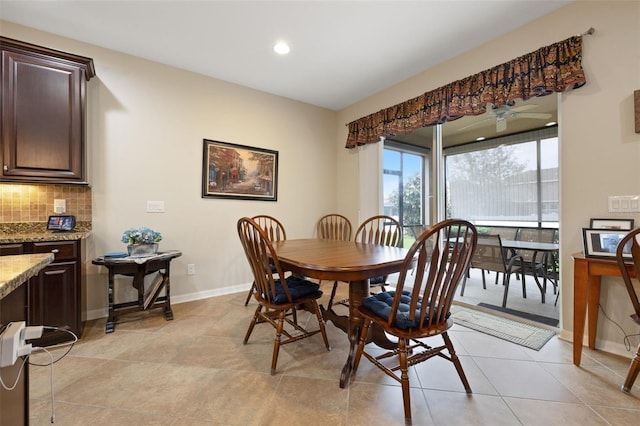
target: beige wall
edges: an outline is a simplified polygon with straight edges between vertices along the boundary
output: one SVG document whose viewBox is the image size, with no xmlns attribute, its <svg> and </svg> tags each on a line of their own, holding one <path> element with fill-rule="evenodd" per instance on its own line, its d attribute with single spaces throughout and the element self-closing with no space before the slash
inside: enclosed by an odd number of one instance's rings
<svg viewBox="0 0 640 426">
<path fill-rule="evenodd" d="M 462 78 L 594 27 L 596 34 L 585 38 L 583 62 L 589 84 L 578 90 L 565 92 L 560 101 L 562 318 L 563 336 L 570 338 L 572 323 L 572 253 L 582 250 L 581 228 L 588 225 L 590 217 L 607 217 L 607 195 L 640 194 L 640 136 L 633 131 L 632 94 L 640 85 L 640 2 L 580 1 L 571 5 L 341 111 L 335 113 L 100 48 L 3 22 L 2 35 L 94 58 L 98 77 L 89 83 L 89 157 L 93 198 L 93 238 L 89 248 L 91 256 L 123 248 L 118 237 L 129 226 L 146 225 L 162 231 L 165 237 L 161 247 L 182 249 L 184 255 L 172 264 L 172 290 L 176 301 L 233 291 L 247 285 L 251 278 L 235 234 L 235 222 L 239 216 L 266 213 L 282 218 L 291 237 L 311 236 L 316 217 L 333 210 L 345 214 L 354 222 L 374 211 L 379 202 L 379 169 L 370 163 L 379 163 L 379 147 L 344 150 L 348 122 L 457 79 Z M 275 203 L 203 199 L 200 195 L 202 144 L 204 138 L 275 149 L 280 152 L 279 202 Z M 631 309 L 618 279 L 604 279 L 601 302 L 608 315 L 632 334 L 638 329 L 628 318 Z M 105 310 L 105 273 L 88 265 L 89 279 L 88 303 L 89 317 Z M 601 316 L 597 347 L 624 353 L 621 333 Z M 165 200 L 166 214 L 145 213 L 145 200 Z M 197 276 L 185 276 L 187 263 L 196 263 Z M 640 224 L 640 215 L 625 215 Z"/>
<path fill-rule="evenodd" d="M 438 66 L 379 93 L 340 112 L 336 144 L 338 148 L 338 180 L 349 183 L 338 194 L 338 208 L 354 217 L 363 203 L 359 200 L 354 201 L 350 194 L 358 194 L 364 198 L 376 196 L 359 191 L 358 179 L 358 149 L 344 150 L 347 131 L 340 123 L 346 123 L 448 83 L 486 69 L 593 27 L 596 34 L 584 38 L 583 65 L 589 82 L 585 87 L 563 93 L 559 107 L 560 118 L 561 194 L 561 312 L 563 336 L 570 339 L 573 322 L 573 265 L 571 254 L 582 250 L 581 228 L 588 227 L 590 217 L 612 217 L 607 210 L 607 196 L 640 194 L 640 135 L 634 132 L 632 92 L 640 88 L 640 1 L 579 1 L 545 17 Z M 629 319 L 632 309 L 621 281 L 615 278 L 604 278 L 601 302 L 608 316 L 631 334 L 638 333 L 637 326 Z M 628 355 L 623 344 L 623 336 L 617 327 L 600 315 L 597 347 Z M 633 217 L 640 227 L 640 214 L 626 214 L 622 217 Z M 631 347 L 637 347 L 639 337 L 631 337 Z"/>
<path fill-rule="evenodd" d="M 93 58 L 97 76 L 88 83 L 88 135 L 89 178 L 93 194 L 93 232 L 88 244 L 87 314 L 89 318 L 106 315 L 106 271 L 90 264 L 91 258 L 107 252 L 126 249 L 120 239 L 122 232 L 129 227 L 143 225 L 161 231 L 164 237 L 160 249 L 180 249 L 184 255 L 172 262 L 172 299 L 177 301 L 214 295 L 248 287 L 251 280 L 248 266 L 237 237 L 236 222 L 238 218 L 262 213 L 275 215 L 283 221 L 290 237 L 310 237 L 317 218 L 336 209 L 336 179 L 335 112 L 315 107 L 134 57 L 8 23 L 2 21 L 1 34 L 5 36 Z M 203 138 L 265 148 L 279 151 L 278 202 L 202 199 L 201 188 Z M 146 213 L 146 200 L 165 201 L 166 213 Z M 186 264 L 196 264 L 196 275 L 186 276 Z M 125 297 L 129 291 L 120 290 L 118 297 Z"/>
</svg>

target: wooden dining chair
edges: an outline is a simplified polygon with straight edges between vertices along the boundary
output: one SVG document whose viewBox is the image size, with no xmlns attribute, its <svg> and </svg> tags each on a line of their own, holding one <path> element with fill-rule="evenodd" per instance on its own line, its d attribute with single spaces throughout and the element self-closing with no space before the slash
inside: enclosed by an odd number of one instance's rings
<svg viewBox="0 0 640 426">
<path fill-rule="evenodd" d="M 247 343 L 256 324 L 267 323 L 274 327 L 276 331 L 274 342 L 271 365 L 271 375 L 275 374 L 280 346 L 300 340 L 321 333 L 327 350 L 331 349 L 327 336 L 323 319 L 317 301 L 322 295 L 318 284 L 294 275 L 285 276 L 268 234 L 257 222 L 250 218 L 245 217 L 238 220 L 237 229 L 244 251 L 253 273 L 256 291 L 252 293 L 258 304 L 243 341 Z M 309 331 L 299 324 L 296 309 L 308 309 L 315 314 L 319 325 L 317 330 Z"/>
<path fill-rule="evenodd" d="M 372 244 L 399 247 L 402 242 L 402 228 L 399 222 L 395 219 L 389 216 L 381 215 L 376 215 L 367 219 L 360 224 L 355 234 L 354 241 L 365 244 Z M 372 277 L 369 281 L 370 286 L 379 286 L 384 291 L 388 276 Z M 337 281 L 333 286 L 328 305 L 328 310 L 333 306 L 337 287 Z M 337 302 L 348 307 L 348 299 Z"/>
<path fill-rule="evenodd" d="M 364 319 L 353 366 L 354 374 L 363 355 L 378 368 L 401 384 L 406 425 L 412 423 L 408 367 L 438 356 L 453 363 L 467 393 L 472 391 L 447 332 L 453 325 L 450 309 L 457 286 L 464 280 L 477 244 L 476 229 L 470 222 L 457 219 L 448 219 L 436 224 L 418 238 L 408 251 L 400 271 L 398 282 L 394 290 L 381 292 L 364 299 L 357 310 Z M 381 353 L 380 348 L 365 348 L 370 326 L 374 323 L 387 333 L 398 338 L 397 349 Z M 437 346 L 432 342 L 426 343 L 420 339 L 442 335 L 444 344 Z M 451 244 L 452 239 L 457 243 Z"/>
<path fill-rule="evenodd" d="M 317 238 L 349 241 L 351 240 L 352 228 L 351 222 L 345 216 L 338 214 L 327 214 L 319 219 L 317 223 Z"/>
<path fill-rule="evenodd" d="M 317 237 L 321 239 L 327 239 L 347 241 L 351 241 L 352 225 L 348 218 L 339 214 L 327 214 L 319 219 L 317 223 Z M 328 305 L 328 309 L 331 309 L 337 288 L 338 284 L 338 281 L 334 281 L 331 294 Z"/>
<path fill-rule="evenodd" d="M 274 217 L 267 215 L 259 215 L 251 217 L 266 233 L 270 241 L 274 242 L 286 240 L 286 232 L 282 223 Z M 245 306 L 247 306 L 256 288 L 255 282 L 254 282 L 248 292 L 245 302 Z"/>
<path fill-rule="evenodd" d="M 634 287 L 634 280 L 636 284 L 640 283 L 640 244 L 638 240 L 640 237 L 640 227 L 629 232 L 618 244 L 616 251 L 616 257 L 618 265 L 634 311 L 630 318 L 637 324 L 640 325 L 640 299 Z M 622 392 L 629 393 L 640 371 L 640 344 L 632 360 L 624 383 L 621 387 Z M 630 260 L 624 256 L 630 253 L 636 278 L 632 279 L 625 262 Z"/>
<path fill-rule="evenodd" d="M 478 235 L 477 240 L 477 246 L 471 261 L 471 267 L 481 269 L 483 288 L 486 289 L 486 284 L 485 271 L 492 271 L 496 273 L 496 277 L 499 273 L 503 274 L 502 282 L 504 289 L 502 308 L 506 307 L 511 275 L 519 273 L 523 267 L 523 260 L 521 256 L 517 255 L 513 255 L 507 258 L 505 249 L 503 248 L 500 235 Z M 522 286 L 523 298 L 526 298 L 526 287 L 525 276 L 522 274 Z M 466 284 L 466 279 L 461 285 L 460 295 L 464 297 L 464 292 Z"/>
</svg>

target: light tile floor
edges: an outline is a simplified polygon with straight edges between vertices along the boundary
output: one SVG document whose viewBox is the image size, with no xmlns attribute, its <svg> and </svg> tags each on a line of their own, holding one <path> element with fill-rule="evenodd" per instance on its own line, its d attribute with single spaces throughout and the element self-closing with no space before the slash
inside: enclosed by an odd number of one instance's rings
<svg viewBox="0 0 640 426">
<path fill-rule="evenodd" d="M 174 305 L 174 321 L 165 321 L 160 310 L 123 316 L 112 334 L 104 335 L 104 319 L 88 322 L 82 339 L 54 367 L 55 425 L 404 425 L 401 388 L 364 358 L 356 375 L 345 390 L 338 387 L 340 371 L 348 352 L 347 336 L 329 322 L 327 327 L 332 350 L 327 352 L 319 335 L 282 347 L 276 376 L 269 374 L 274 329 L 265 324 L 258 326 L 247 346 L 241 343 L 256 304 L 254 300 L 244 307 L 245 292 Z M 538 352 L 455 325 L 450 333 L 474 393 L 466 396 L 452 364 L 437 357 L 411 368 L 413 418 L 416 425 L 636 425 L 640 414 L 640 383 L 628 395 L 619 391 L 630 360 L 584 348 L 582 367 L 573 366 L 571 344 L 554 338 Z M 30 420 L 32 425 L 49 425 L 52 410 L 49 367 L 30 366 Z M 32 355 L 32 363 L 46 363 L 48 357 L 41 353 Z M 324 304 L 332 283 L 324 282 Z M 62 355 L 62 349 L 55 349 L 54 358 Z"/>
</svg>

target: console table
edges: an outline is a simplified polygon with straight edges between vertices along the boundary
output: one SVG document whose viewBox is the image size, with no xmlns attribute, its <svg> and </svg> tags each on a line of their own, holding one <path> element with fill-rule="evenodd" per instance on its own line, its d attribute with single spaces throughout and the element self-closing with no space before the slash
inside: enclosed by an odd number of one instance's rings
<svg viewBox="0 0 640 426">
<path fill-rule="evenodd" d="M 600 285 L 602 276 L 622 276 L 616 259 L 585 257 L 583 253 L 576 253 L 571 256 L 574 260 L 574 294 L 573 299 L 574 307 L 573 330 L 573 363 L 579 366 L 581 361 L 582 347 L 584 335 L 585 317 L 588 322 L 588 347 L 594 350 L 595 346 L 598 316 L 598 307 L 600 296 Z M 627 266 L 631 276 L 636 277 L 633 265 L 630 261 Z"/>
<path fill-rule="evenodd" d="M 159 253 L 153 256 L 141 258 L 130 257 L 118 258 L 98 257 L 92 261 L 93 264 L 108 267 L 108 316 L 105 328 L 105 333 L 114 332 L 117 315 L 163 307 L 165 320 L 173 320 L 173 315 L 170 303 L 170 261 L 182 255 L 180 251 L 172 250 Z M 132 286 L 138 291 L 138 298 L 134 301 L 114 304 L 114 275 L 121 275 L 133 277 Z M 157 272 L 157 275 L 145 291 L 144 277 Z M 159 295 L 164 288 L 164 296 Z"/>
</svg>

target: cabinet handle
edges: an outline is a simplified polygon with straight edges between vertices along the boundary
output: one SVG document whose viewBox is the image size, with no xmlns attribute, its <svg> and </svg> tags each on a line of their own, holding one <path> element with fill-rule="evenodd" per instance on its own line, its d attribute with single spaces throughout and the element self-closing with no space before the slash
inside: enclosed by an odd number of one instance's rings
<svg viewBox="0 0 640 426">
<path fill-rule="evenodd" d="M 51 252 L 55 254 L 59 253 L 59 249 L 55 249 L 51 250 Z"/>
</svg>

